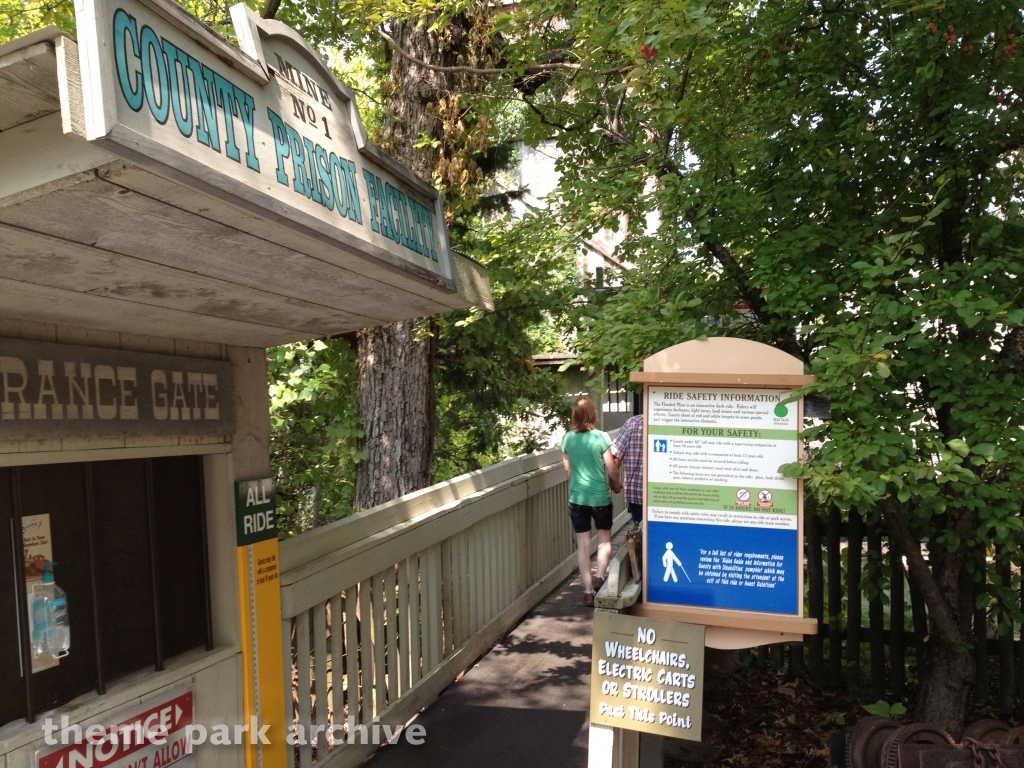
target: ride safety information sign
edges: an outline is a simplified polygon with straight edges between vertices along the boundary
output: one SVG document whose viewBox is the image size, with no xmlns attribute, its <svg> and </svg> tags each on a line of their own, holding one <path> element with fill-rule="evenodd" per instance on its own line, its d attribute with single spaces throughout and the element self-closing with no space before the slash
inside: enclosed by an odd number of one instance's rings
<svg viewBox="0 0 1024 768">
<path fill-rule="evenodd" d="M 640 618 L 622 614 L 599 611 L 594 614 L 591 686 L 590 721 L 595 724 L 641 731 L 675 738 L 699 741 L 701 737 L 705 631 L 703 626 Z"/>
<path fill-rule="evenodd" d="M 648 600 L 659 603 L 791 614 L 798 613 L 798 577 L 799 493 L 797 480 L 781 476 L 779 466 L 798 461 L 798 403 L 783 403 L 791 394 L 789 390 L 650 386 L 648 394 L 646 469 Z"/>
</svg>

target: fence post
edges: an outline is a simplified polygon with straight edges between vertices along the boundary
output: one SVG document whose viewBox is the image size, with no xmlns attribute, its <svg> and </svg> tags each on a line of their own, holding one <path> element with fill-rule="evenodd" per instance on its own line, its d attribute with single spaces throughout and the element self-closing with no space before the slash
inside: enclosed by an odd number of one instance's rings
<svg viewBox="0 0 1024 768">
<path fill-rule="evenodd" d="M 928 634 L 928 618 L 926 606 L 922 595 L 913 578 L 909 578 L 912 613 L 915 645 L 915 658 L 919 679 L 924 667 L 924 659 L 926 652 L 926 646 L 925 639 Z"/>
<path fill-rule="evenodd" d="M 1024 716 L 1024 628 L 1022 626 L 1020 646 L 1020 654 L 1018 660 L 1018 672 L 1019 676 L 1018 685 L 1021 692 L 1019 703 L 1018 717 Z M 1024 609 L 1024 579 L 1022 579 L 1020 584 L 1021 608 Z"/>
<path fill-rule="evenodd" d="M 1014 625 L 1012 617 L 1008 616 L 1006 632 L 1000 634 L 998 641 L 1000 672 L 999 699 L 999 712 L 1001 716 L 1007 718 L 1013 713 L 1015 700 L 1015 684 L 1013 648 L 1014 638 Z M 1009 586 L 1011 582 L 1011 573 L 1009 555 L 1007 551 L 1003 560 L 999 565 L 999 571 L 1001 586 Z"/>
<path fill-rule="evenodd" d="M 842 631 L 841 624 L 842 596 L 840 550 L 840 511 L 834 507 L 830 510 L 827 526 L 828 609 L 829 615 L 829 683 L 833 689 L 841 688 L 843 667 L 842 656 Z"/>
<path fill-rule="evenodd" d="M 984 706 L 989 700 L 989 683 L 987 663 L 987 606 L 978 607 L 978 600 L 985 591 L 986 573 L 985 546 L 978 551 L 977 561 L 979 572 L 979 578 L 974 585 L 974 591 L 975 605 L 973 618 L 975 675 L 974 698 L 977 705 Z"/>
<path fill-rule="evenodd" d="M 819 687 L 824 687 L 824 669 L 823 646 L 825 627 L 824 621 L 823 600 L 824 594 L 822 548 L 822 525 L 820 517 L 812 513 L 805 519 L 805 527 L 807 538 L 807 563 L 808 605 L 810 616 L 818 620 L 818 633 L 809 638 L 808 664 L 811 683 Z"/>
<path fill-rule="evenodd" d="M 880 520 L 869 527 L 867 534 L 870 574 L 877 588 L 869 603 L 869 637 L 872 696 L 876 700 L 884 699 L 886 687 L 884 630 L 884 611 L 881 592 L 882 561 Z"/>
<path fill-rule="evenodd" d="M 849 513 L 848 533 L 847 598 L 847 638 L 846 642 L 847 660 L 847 690 L 850 695 L 855 695 L 859 686 L 860 664 L 860 643 L 862 614 L 861 607 L 861 576 L 863 529 L 863 522 L 858 510 L 850 508 Z"/>
<path fill-rule="evenodd" d="M 788 644 L 789 652 L 789 675 L 794 678 L 805 678 L 804 661 L 804 645 L 800 643 Z"/>
<path fill-rule="evenodd" d="M 894 539 L 890 538 L 888 542 L 888 550 L 891 576 L 890 581 L 890 644 L 889 642 L 892 692 L 897 701 L 902 698 L 905 684 L 905 620 L 904 616 L 905 606 L 905 575 L 901 551 Z"/>
</svg>

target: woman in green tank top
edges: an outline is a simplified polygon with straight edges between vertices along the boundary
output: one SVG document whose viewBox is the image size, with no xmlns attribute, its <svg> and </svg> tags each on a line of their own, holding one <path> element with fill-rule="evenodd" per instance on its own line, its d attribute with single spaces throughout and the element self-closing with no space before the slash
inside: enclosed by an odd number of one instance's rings
<svg viewBox="0 0 1024 768">
<path fill-rule="evenodd" d="M 607 464 L 605 454 L 612 441 L 606 432 L 593 429 L 597 419 L 596 407 L 588 397 L 581 397 L 574 404 L 570 431 L 566 433 L 561 445 L 563 465 L 569 476 L 569 512 L 577 540 L 577 552 L 579 569 L 585 589 L 584 604 L 593 607 L 595 591 L 603 584 L 610 559 L 611 543 L 612 505 L 611 492 L 618 493 L 621 489 L 616 468 Z M 598 542 L 596 573 L 592 578 L 590 568 L 591 527 L 592 519 L 597 530 Z"/>
</svg>

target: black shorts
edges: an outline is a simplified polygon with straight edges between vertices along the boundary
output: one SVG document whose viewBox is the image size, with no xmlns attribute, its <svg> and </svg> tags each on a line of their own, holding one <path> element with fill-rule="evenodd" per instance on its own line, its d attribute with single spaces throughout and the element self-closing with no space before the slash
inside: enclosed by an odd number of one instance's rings
<svg viewBox="0 0 1024 768">
<path fill-rule="evenodd" d="M 598 507 L 575 504 L 570 502 L 568 506 L 573 528 L 576 533 L 590 533 L 592 517 L 597 530 L 610 530 L 612 526 L 613 514 L 611 504 Z"/>
</svg>

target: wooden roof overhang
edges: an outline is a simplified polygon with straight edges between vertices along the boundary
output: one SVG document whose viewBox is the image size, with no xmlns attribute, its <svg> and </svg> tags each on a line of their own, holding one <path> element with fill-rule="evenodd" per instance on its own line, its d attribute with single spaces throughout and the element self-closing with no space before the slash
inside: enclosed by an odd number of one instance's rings
<svg viewBox="0 0 1024 768">
<path fill-rule="evenodd" d="M 271 41 L 297 64 L 291 75 L 334 109 L 322 130 L 344 134 L 351 145 L 337 150 L 418 200 L 417 217 L 430 208 L 434 216 L 435 260 L 414 251 L 416 234 L 406 219 L 399 244 L 371 230 L 371 217 L 385 215 L 371 206 L 361 174 L 354 173 L 362 199 L 360 225 L 328 211 L 275 179 L 273 135 L 254 135 L 262 171 L 258 175 L 240 164 L 236 174 L 226 159 L 197 144 L 193 157 L 183 142 L 167 150 L 157 132 L 121 123 L 111 92 L 99 93 L 80 66 L 96 68 L 96 57 L 107 54 L 102 35 L 80 54 L 77 43 L 52 26 L 0 47 L 0 317 L 259 347 L 330 335 L 490 302 L 486 271 L 449 249 L 438 193 L 367 142 L 351 94 L 339 84 L 305 42 L 283 24 L 238 16 L 248 31 L 238 37 L 254 56 L 236 49 L 168 0 L 118 2 L 155 28 L 158 21 L 183 40 L 178 48 L 207 52 L 228 78 L 259 94 L 261 86 L 287 90 L 283 75 L 266 62 Z M 90 1 L 93 20 L 79 15 L 80 38 L 103 21 L 103 3 Z M 105 100 L 116 116 L 105 125 L 89 99 Z M 402 213 L 392 211 L 397 235 Z"/>
</svg>

